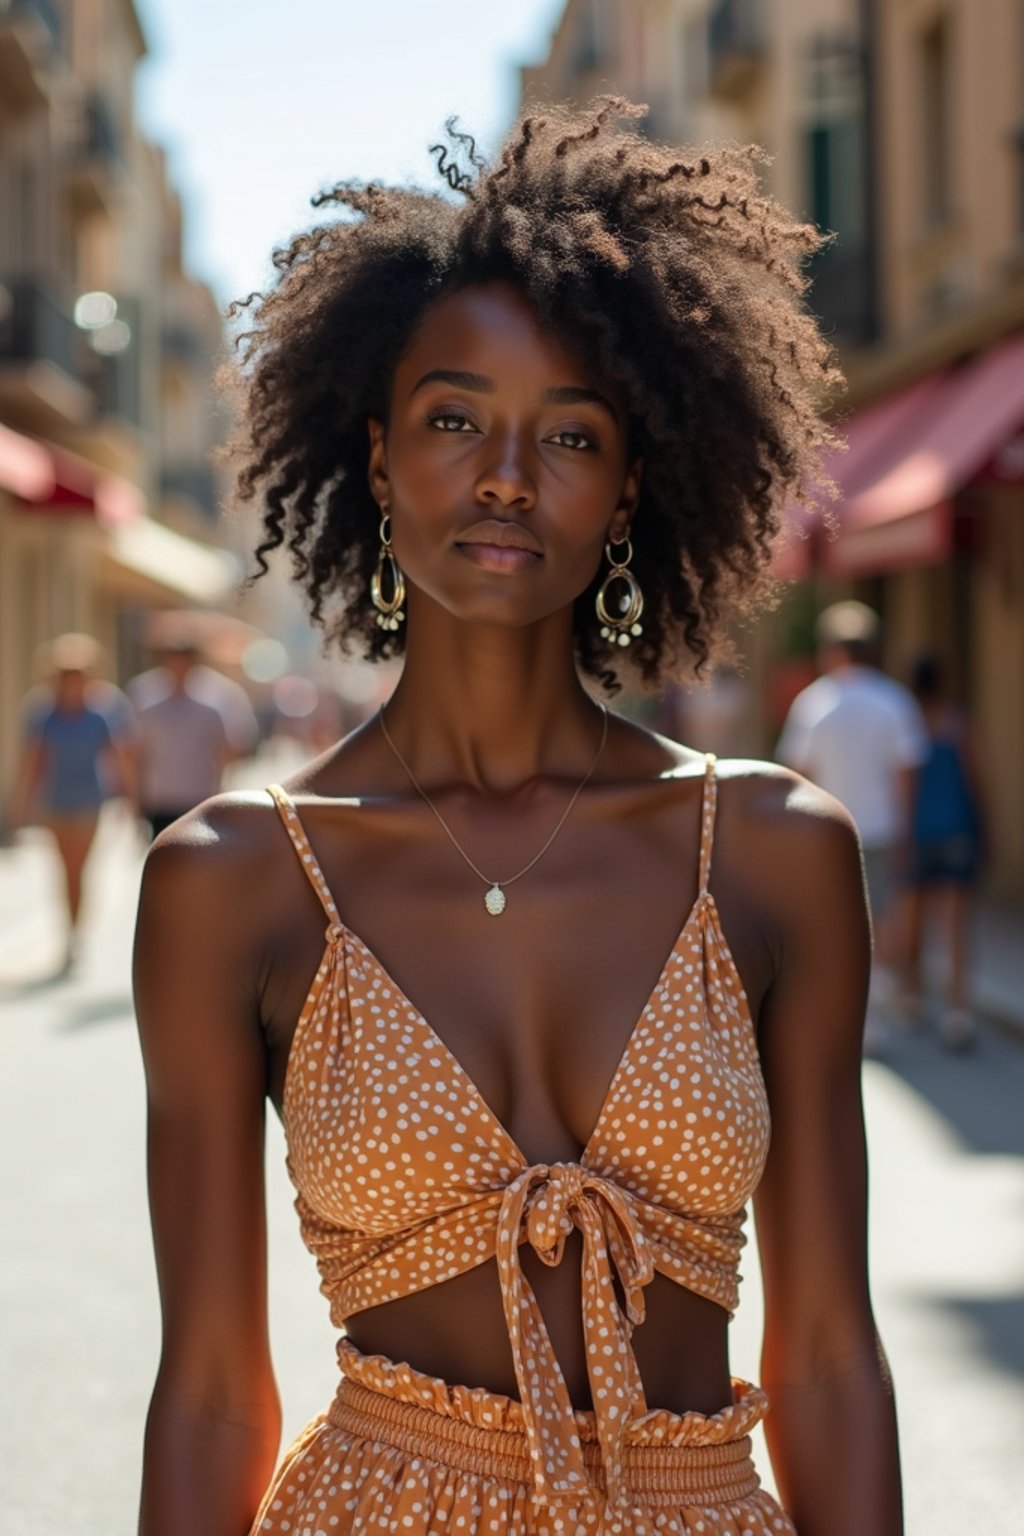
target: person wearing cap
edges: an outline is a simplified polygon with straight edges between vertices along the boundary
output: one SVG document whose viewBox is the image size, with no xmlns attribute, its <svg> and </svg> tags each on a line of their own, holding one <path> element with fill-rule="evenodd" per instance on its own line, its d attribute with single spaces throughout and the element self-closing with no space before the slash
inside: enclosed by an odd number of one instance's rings
<svg viewBox="0 0 1024 1536">
<path fill-rule="evenodd" d="M 254 750 L 258 734 L 256 718 L 244 689 L 203 663 L 197 639 L 184 634 L 162 647 L 161 664 L 137 677 L 127 686 L 138 727 L 139 763 L 139 811 L 154 838 L 175 820 L 220 790 L 223 771 L 228 763 Z"/>
<path fill-rule="evenodd" d="M 815 630 L 820 676 L 794 699 L 777 746 L 776 757 L 842 801 L 853 816 L 860 836 L 869 903 L 874 923 L 874 957 L 864 1046 L 869 1053 L 884 1044 L 886 1011 L 893 1001 L 900 955 L 895 912 L 895 886 L 905 872 L 911 813 L 917 774 L 928 753 L 928 737 L 921 711 L 912 694 L 876 665 L 881 628 L 878 614 L 864 603 L 851 600 L 831 605 L 819 616 Z"/>
<path fill-rule="evenodd" d="M 68 914 L 68 934 L 62 969 L 69 970 L 76 958 L 84 872 L 104 801 L 118 795 L 134 795 L 134 766 L 130 744 L 130 710 L 121 691 L 96 677 L 103 658 L 100 646 L 89 634 L 69 632 L 58 637 L 40 651 L 38 662 L 48 682 L 31 692 L 24 704 L 22 750 L 16 771 L 9 820 L 13 829 L 25 825 L 35 813 L 53 835 L 64 875 Z"/>
</svg>

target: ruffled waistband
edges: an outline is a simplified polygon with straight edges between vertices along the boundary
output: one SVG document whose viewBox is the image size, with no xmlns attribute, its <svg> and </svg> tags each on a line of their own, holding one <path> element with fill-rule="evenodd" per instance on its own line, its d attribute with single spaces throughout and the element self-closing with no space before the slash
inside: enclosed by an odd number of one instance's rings
<svg viewBox="0 0 1024 1536">
<path fill-rule="evenodd" d="M 329 1421 L 344 1432 L 393 1446 L 406 1454 L 441 1461 L 458 1470 L 518 1484 L 530 1484 L 532 1468 L 521 1403 L 506 1396 L 450 1383 L 379 1355 L 364 1355 L 344 1338 L 337 1349 L 343 1379 L 328 1414 Z M 661 1408 L 650 1411 L 629 1423 L 624 1438 L 623 1472 L 628 1489 L 649 1504 L 732 1503 L 751 1496 L 761 1487 L 751 1459 L 749 1433 L 767 1412 L 767 1394 L 746 1381 L 733 1379 L 734 1402 L 711 1416 L 691 1411 L 681 1416 Z M 574 1418 L 591 1487 L 605 1490 L 595 1414 L 577 1409 Z"/>
</svg>

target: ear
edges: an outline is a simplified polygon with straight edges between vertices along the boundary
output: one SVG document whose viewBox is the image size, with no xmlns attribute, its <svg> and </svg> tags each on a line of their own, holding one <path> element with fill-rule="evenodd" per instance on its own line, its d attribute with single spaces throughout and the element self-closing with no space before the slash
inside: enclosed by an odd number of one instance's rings
<svg viewBox="0 0 1024 1536">
<path fill-rule="evenodd" d="M 383 422 L 370 416 L 367 420 L 370 447 L 368 463 L 368 481 L 371 492 L 379 507 L 384 508 L 390 502 L 390 487 L 386 462 L 385 429 Z"/>
<path fill-rule="evenodd" d="M 638 455 L 629 466 L 624 481 L 618 504 L 608 527 L 608 538 L 618 543 L 628 535 L 634 519 L 639 501 L 643 472 L 643 460 Z"/>
</svg>

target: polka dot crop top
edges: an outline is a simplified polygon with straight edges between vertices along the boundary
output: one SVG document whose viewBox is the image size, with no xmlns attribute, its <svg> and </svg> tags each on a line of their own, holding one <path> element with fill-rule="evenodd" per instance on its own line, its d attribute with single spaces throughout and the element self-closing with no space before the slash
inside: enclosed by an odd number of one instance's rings
<svg viewBox="0 0 1024 1536">
<path fill-rule="evenodd" d="M 647 1411 L 630 1335 L 644 1317 L 644 1289 L 657 1271 L 731 1312 L 736 1306 L 744 1208 L 761 1175 L 769 1139 L 769 1112 L 747 1000 L 708 888 L 717 788 L 714 755 L 708 754 L 703 792 L 698 895 L 622 1054 L 594 1129 L 577 1163 L 530 1164 L 453 1055 L 359 937 L 342 922 L 293 803 L 280 785 L 268 788 L 327 917 L 326 947 L 298 1021 L 285 1076 L 283 1118 L 303 1237 L 316 1260 L 335 1326 L 362 1310 L 419 1291 L 495 1258 L 532 1460 L 535 1498 L 542 1503 L 579 1497 L 587 1482 L 572 1404 L 531 1286 L 520 1268 L 519 1248 L 527 1242 L 549 1266 L 561 1262 L 566 1236 L 576 1227 L 582 1234 L 582 1305 L 591 1389 L 609 1501 L 621 1496 L 622 1450 L 628 1422 Z"/>
</svg>

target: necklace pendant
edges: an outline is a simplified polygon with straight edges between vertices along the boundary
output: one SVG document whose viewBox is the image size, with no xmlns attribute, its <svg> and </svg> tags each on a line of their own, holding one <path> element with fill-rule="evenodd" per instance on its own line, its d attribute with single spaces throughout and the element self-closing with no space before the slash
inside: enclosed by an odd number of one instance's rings
<svg viewBox="0 0 1024 1536">
<path fill-rule="evenodd" d="M 495 883 L 484 895 L 484 904 L 488 914 L 496 917 L 502 914 L 506 906 L 506 897 L 499 885 Z"/>
</svg>

